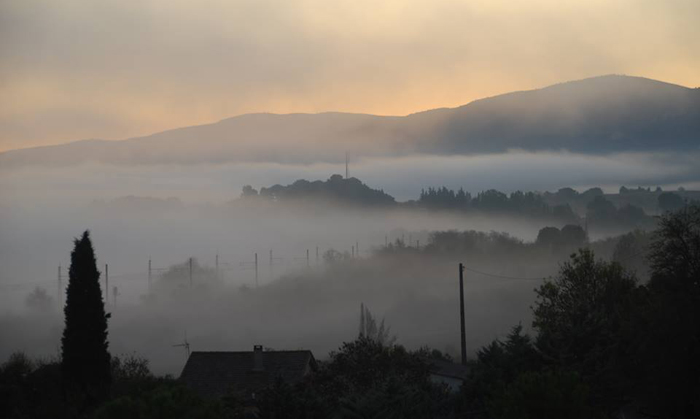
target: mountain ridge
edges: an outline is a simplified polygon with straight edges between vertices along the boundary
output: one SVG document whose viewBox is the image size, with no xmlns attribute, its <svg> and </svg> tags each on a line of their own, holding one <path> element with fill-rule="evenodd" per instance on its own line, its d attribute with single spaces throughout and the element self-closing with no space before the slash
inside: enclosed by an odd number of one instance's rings
<svg viewBox="0 0 700 419">
<path fill-rule="evenodd" d="M 341 163 L 347 150 L 359 157 L 385 157 L 418 153 L 438 155 L 496 153 L 516 149 L 531 151 L 567 151 L 590 154 L 603 154 L 620 152 L 697 151 L 700 135 L 700 90 L 642 77 L 607 75 L 555 84 L 541 88 L 512 92 L 475 100 L 454 108 L 439 108 L 401 116 L 384 116 L 361 113 L 332 112 L 279 114 L 263 112 L 239 115 L 208 124 L 176 128 L 143 136 L 114 141 L 96 139 L 82 140 L 57 145 L 11 150 L 0 153 L 0 166 L 13 167 L 33 164 L 70 165 L 88 161 L 119 164 L 181 164 L 243 162 L 262 162 L 308 164 L 319 162 Z"/>
</svg>

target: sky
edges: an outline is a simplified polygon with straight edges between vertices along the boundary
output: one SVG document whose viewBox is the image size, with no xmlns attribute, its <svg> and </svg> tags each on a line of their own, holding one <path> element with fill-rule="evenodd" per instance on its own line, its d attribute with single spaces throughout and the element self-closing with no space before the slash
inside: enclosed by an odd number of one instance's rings
<svg viewBox="0 0 700 419">
<path fill-rule="evenodd" d="M 479 98 L 604 74 L 625 74 L 657 79 L 690 87 L 700 87 L 700 3 L 696 0 L 533 0 L 529 1 L 497 0 L 200 0 L 196 1 L 144 0 L 140 2 L 72 0 L 0 0 L 0 151 L 93 138 L 122 139 L 178 127 L 208 123 L 244 113 L 259 112 L 286 113 L 336 111 L 397 115 L 441 107 L 455 107 Z"/>
</svg>

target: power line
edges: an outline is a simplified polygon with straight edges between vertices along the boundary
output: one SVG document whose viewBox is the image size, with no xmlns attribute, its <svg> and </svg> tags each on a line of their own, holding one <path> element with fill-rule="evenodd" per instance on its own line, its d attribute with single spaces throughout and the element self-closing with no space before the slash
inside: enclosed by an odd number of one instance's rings
<svg viewBox="0 0 700 419">
<path fill-rule="evenodd" d="M 503 279 L 518 280 L 522 280 L 539 281 L 544 279 L 544 277 L 518 277 L 502 275 L 489 273 L 477 270 L 463 265 L 463 269 L 468 271 L 486 276 L 498 278 Z"/>
</svg>

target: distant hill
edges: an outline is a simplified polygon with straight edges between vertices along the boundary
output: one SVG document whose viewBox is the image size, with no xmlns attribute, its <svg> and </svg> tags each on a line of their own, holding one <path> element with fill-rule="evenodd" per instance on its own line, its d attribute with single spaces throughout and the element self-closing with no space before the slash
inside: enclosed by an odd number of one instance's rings
<svg viewBox="0 0 700 419">
<path fill-rule="evenodd" d="M 277 184 L 268 188 L 264 187 L 258 191 L 249 186 L 243 188 L 242 199 L 281 201 L 297 201 L 305 203 L 323 201 L 329 204 L 336 204 L 366 207 L 387 206 L 396 204 L 395 198 L 387 194 L 382 190 L 373 189 L 356 178 L 344 179 L 341 175 L 335 174 L 325 181 L 309 181 L 301 179 L 287 186 Z"/>
<path fill-rule="evenodd" d="M 394 156 L 414 153 L 441 154 L 472 154 L 501 152 L 511 149 L 534 151 L 561 150 L 591 154 L 622 152 L 700 151 L 700 89 L 693 89 L 644 78 L 612 75 L 559 84 L 541 89 L 511 93 L 475 101 L 458 108 L 433 110 L 401 117 L 338 113 L 302 114 L 249 114 L 223 120 L 215 123 L 166 131 L 148 136 L 119 141 L 86 140 L 62 145 L 16 150 L 0 153 L 0 169 L 30 164 L 51 165 L 70 165 L 91 161 L 118 164 L 186 164 L 232 162 L 264 162 L 306 164 L 320 162 L 341 163 L 347 150 L 355 156 Z"/>
</svg>

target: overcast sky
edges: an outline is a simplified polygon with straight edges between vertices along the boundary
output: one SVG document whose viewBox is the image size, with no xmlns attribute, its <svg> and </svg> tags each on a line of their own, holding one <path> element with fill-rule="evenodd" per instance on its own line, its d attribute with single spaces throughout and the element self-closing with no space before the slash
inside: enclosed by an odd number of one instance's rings
<svg viewBox="0 0 700 419">
<path fill-rule="evenodd" d="M 482 97 L 598 75 L 615 73 L 642 76 L 693 87 L 700 86 L 700 1 L 694 0 L 535 0 L 529 1 L 497 0 L 198 0 L 86 1 L 72 0 L 0 0 L 0 150 L 64 142 L 87 138 L 120 139 L 182 126 L 206 123 L 243 113 L 267 111 L 276 113 L 338 111 L 399 115 L 432 108 L 457 106 Z"/>
</svg>

